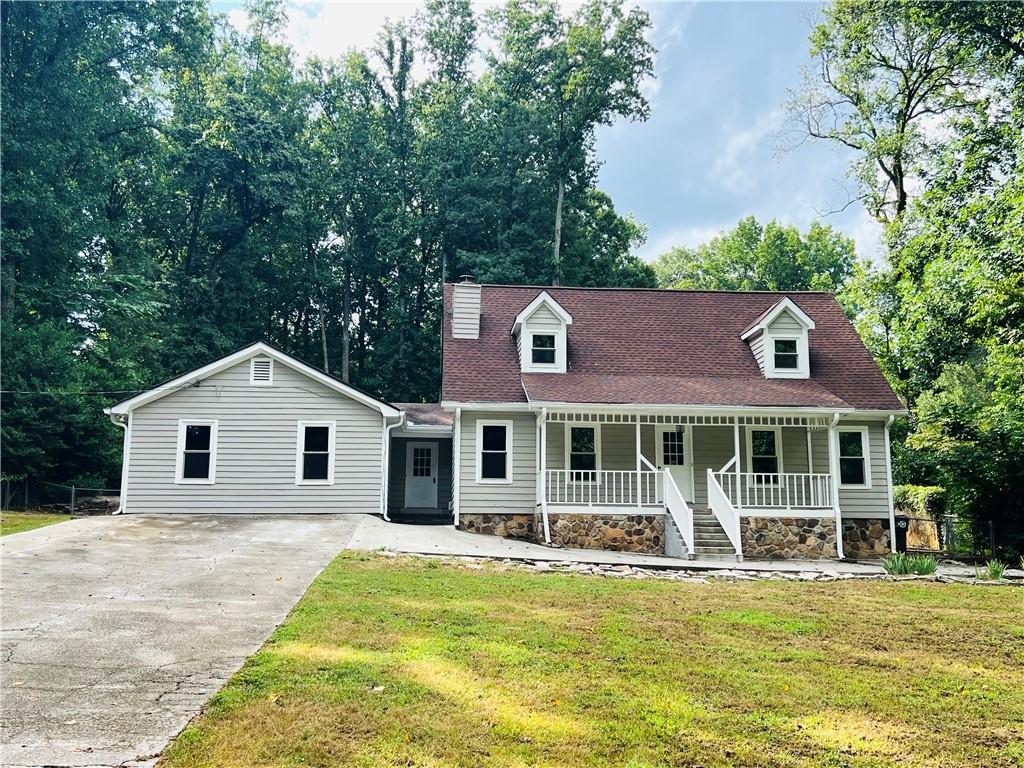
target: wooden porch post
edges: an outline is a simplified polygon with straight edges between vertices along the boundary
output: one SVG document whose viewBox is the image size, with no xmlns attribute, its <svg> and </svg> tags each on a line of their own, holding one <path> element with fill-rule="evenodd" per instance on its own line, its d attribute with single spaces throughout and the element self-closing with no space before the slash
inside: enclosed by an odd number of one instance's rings
<svg viewBox="0 0 1024 768">
<path fill-rule="evenodd" d="M 641 433 L 640 416 L 636 413 L 635 420 L 636 463 L 636 478 L 637 500 L 638 512 L 642 506 L 642 493 L 641 482 L 642 478 L 641 474 L 642 470 Z"/>
<path fill-rule="evenodd" d="M 743 497 L 742 490 L 742 478 L 741 455 L 739 423 L 739 417 L 734 417 L 734 453 L 736 477 L 736 508 L 739 509 L 743 506 L 742 501 Z"/>
</svg>

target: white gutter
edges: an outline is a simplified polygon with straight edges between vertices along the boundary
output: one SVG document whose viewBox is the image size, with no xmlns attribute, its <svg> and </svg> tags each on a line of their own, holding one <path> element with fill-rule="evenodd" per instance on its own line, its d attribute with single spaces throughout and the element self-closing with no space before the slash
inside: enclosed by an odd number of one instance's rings
<svg viewBox="0 0 1024 768">
<path fill-rule="evenodd" d="M 888 508 L 890 524 L 890 553 L 894 551 L 896 531 L 895 528 L 895 519 L 893 498 L 894 494 L 892 479 L 891 455 L 889 433 L 890 435 L 890 428 L 896 417 L 890 414 L 884 426 L 885 459 L 886 461 L 887 496 Z"/>
<path fill-rule="evenodd" d="M 453 522 L 454 526 L 458 528 L 460 520 L 460 498 L 461 476 L 461 408 L 456 408 L 453 423 L 453 490 L 452 494 Z"/>
<path fill-rule="evenodd" d="M 118 507 L 110 514 L 117 515 L 124 513 L 127 490 L 128 468 L 130 449 L 129 429 L 130 413 L 123 417 L 115 416 L 109 408 L 104 410 L 111 422 L 120 427 L 124 430 L 123 439 L 122 472 L 119 500 Z"/>
<path fill-rule="evenodd" d="M 382 433 L 382 451 L 381 455 L 382 463 L 382 476 L 381 509 L 382 516 L 385 521 L 391 521 L 388 515 L 387 502 L 389 487 L 390 469 L 389 465 L 390 447 L 390 431 L 401 425 L 405 419 L 405 412 L 400 412 L 398 419 L 393 424 L 389 424 L 387 415 L 383 414 L 382 415 L 384 425 Z"/>
<path fill-rule="evenodd" d="M 539 429 L 540 437 L 539 442 L 541 443 L 539 452 L 540 462 L 541 497 L 542 501 L 541 506 L 543 530 L 545 544 L 551 544 L 551 540 L 547 502 L 546 495 L 546 463 L 547 441 L 547 412 L 546 408 L 541 408 L 540 413 L 540 424 Z"/>
<path fill-rule="evenodd" d="M 838 453 L 838 444 L 836 428 L 840 420 L 841 414 L 836 411 L 829 425 L 829 450 L 830 470 L 832 482 L 833 508 L 837 533 L 836 538 L 837 557 L 844 560 L 843 541 L 843 535 L 839 495 L 840 475 Z"/>
</svg>

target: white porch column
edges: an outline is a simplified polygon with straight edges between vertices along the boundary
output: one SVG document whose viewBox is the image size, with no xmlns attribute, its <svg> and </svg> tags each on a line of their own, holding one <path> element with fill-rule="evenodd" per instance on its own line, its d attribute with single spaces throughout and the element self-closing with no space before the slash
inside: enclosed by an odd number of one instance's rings
<svg viewBox="0 0 1024 768">
<path fill-rule="evenodd" d="M 544 539 L 545 543 L 551 543 L 548 515 L 546 492 L 546 463 L 547 443 L 546 436 L 547 414 L 546 408 L 542 408 L 540 414 L 540 419 L 539 474 L 541 487 L 540 492 L 540 499 Z"/>
<path fill-rule="evenodd" d="M 837 426 L 841 415 L 837 412 L 830 423 L 828 436 L 829 448 L 830 474 L 833 508 L 837 533 L 836 538 L 837 555 L 840 559 L 844 557 L 842 538 L 843 534 L 839 499 L 840 472 L 839 468 L 838 437 Z"/>
<path fill-rule="evenodd" d="M 461 463 L 461 408 L 456 408 L 453 423 L 453 521 L 455 526 L 458 527 L 460 520 Z"/>
<path fill-rule="evenodd" d="M 734 420 L 734 461 L 736 476 L 736 508 L 739 509 L 743 507 L 742 500 L 743 498 L 742 487 L 741 447 L 740 442 L 739 419 L 737 416 Z"/>
<path fill-rule="evenodd" d="M 639 415 L 635 415 L 635 432 L 636 454 L 636 476 L 637 502 L 638 512 L 642 506 L 642 490 L 641 486 L 642 474 L 641 427 Z"/>
</svg>

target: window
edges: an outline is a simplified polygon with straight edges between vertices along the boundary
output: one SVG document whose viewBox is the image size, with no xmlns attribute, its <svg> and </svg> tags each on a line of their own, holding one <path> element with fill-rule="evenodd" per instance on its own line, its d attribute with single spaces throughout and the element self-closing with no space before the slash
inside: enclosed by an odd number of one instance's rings
<svg viewBox="0 0 1024 768">
<path fill-rule="evenodd" d="M 250 384 L 258 386 L 268 386 L 273 384 L 273 360 L 268 358 L 252 358 L 250 365 Z"/>
<path fill-rule="evenodd" d="M 512 456 L 511 445 L 512 421 L 477 421 L 477 483 L 512 483 Z"/>
<path fill-rule="evenodd" d="M 667 430 L 661 433 L 662 437 L 662 459 L 665 466 L 685 466 L 685 432 L 683 428 L 678 428 L 673 430 Z"/>
<path fill-rule="evenodd" d="M 334 422 L 299 422 L 298 429 L 296 484 L 312 484 L 329 485 L 334 483 L 334 463 L 335 427 Z"/>
<path fill-rule="evenodd" d="M 594 482 L 597 478 L 596 472 L 599 468 L 598 448 L 599 444 L 599 433 L 597 427 L 593 426 L 581 427 L 569 425 L 567 441 L 568 459 L 567 465 L 570 471 L 570 479 L 574 481 Z"/>
<path fill-rule="evenodd" d="M 867 427 L 854 427 L 852 428 L 840 428 L 837 435 L 840 470 L 840 485 L 851 487 L 870 487 L 869 469 L 867 464 L 868 450 Z"/>
<path fill-rule="evenodd" d="M 551 334 L 531 334 L 531 359 L 533 364 L 542 365 L 554 365 L 556 362 L 556 342 L 555 335 Z"/>
<path fill-rule="evenodd" d="M 794 371 L 799 369 L 799 357 L 797 343 L 797 339 L 774 339 L 774 368 L 781 370 L 792 370 Z"/>
<path fill-rule="evenodd" d="M 781 463 L 779 455 L 780 432 L 776 429 L 751 429 L 749 433 L 749 459 L 750 471 L 756 475 L 777 474 L 781 473 Z M 756 477 L 755 482 L 776 482 L 777 478 Z"/>
<path fill-rule="evenodd" d="M 213 484 L 215 479 L 216 457 L 217 424 L 216 420 L 183 420 L 179 422 L 176 470 L 176 482 L 188 484 Z"/>
<path fill-rule="evenodd" d="M 413 447 L 412 452 L 412 477 L 432 477 L 432 465 L 433 449 L 429 447 Z"/>
</svg>

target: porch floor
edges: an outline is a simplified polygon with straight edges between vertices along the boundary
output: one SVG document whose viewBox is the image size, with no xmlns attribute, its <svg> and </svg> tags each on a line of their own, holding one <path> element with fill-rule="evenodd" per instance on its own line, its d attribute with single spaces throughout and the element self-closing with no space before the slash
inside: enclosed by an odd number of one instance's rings
<svg viewBox="0 0 1024 768">
<path fill-rule="evenodd" d="M 642 567 L 700 570 L 736 569 L 771 572 L 797 572 L 806 571 L 857 574 L 877 574 L 882 572 L 881 565 L 831 560 L 758 560 L 746 559 L 741 563 L 736 562 L 735 557 L 689 560 L 661 556 L 599 550 L 553 548 L 530 542 L 478 534 L 457 530 L 451 525 L 426 526 L 391 523 L 368 515 L 359 526 L 349 545 L 349 549 L 382 550 L 405 553 L 502 558 L 609 565 L 621 564 Z"/>
</svg>

